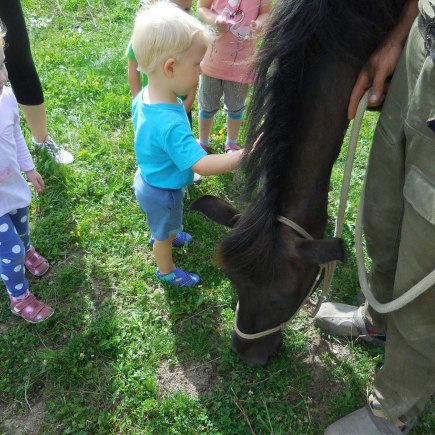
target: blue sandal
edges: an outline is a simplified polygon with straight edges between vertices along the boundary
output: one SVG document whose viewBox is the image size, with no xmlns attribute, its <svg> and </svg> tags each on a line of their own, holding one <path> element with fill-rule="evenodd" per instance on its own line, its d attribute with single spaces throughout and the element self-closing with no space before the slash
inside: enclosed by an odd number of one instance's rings
<svg viewBox="0 0 435 435">
<path fill-rule="evenodd" d="M 193 240 L 191 235 L 185 232 L 178 232 L 176 236 L 172 243 L 173 248 L 174 247 L 181 247 L 187 245 L 188 245 L 193 242 L 191 241 Z M 154 245 L 154 239 L 152 236 L 149 241 L 150 245 Z"/>
<path fill-rule="evenodd" d="M 161 274 L 157 268 L 156 277 L 160 280 L 169 284 L 180 287 L 188 287 L 198 285 L 200 282 L 200 277 L 196 274 L 189 272 L 187 272 L 177 267 L 174 271 L 168 274 Z"/>
</svg>

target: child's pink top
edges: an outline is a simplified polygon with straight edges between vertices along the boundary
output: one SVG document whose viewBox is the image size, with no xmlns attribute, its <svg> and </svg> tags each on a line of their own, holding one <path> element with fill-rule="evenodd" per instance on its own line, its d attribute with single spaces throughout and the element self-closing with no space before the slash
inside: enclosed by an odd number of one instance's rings
<svg viewBox="0 0 435 435">
<path fill-rule="evenodd" d="M 0 97 L 0 217 L 11 211 L 28 206 L 31 200 L 31 192 L 27 183 L 21 174 L 21 171 L 28 171 L 34 169 L 33 161 L 28 149 L 19 124 L 19 115 L 17 102 L 11 88 L 5 86 Z"/>
<path fill-rule="evenodd" d="M 255 40 L 252 36 L 250 25 L 251 21 L 256 19 L 259 15 L 261 0 L 214 0 L 210 9 L 217 14 L 226 16 L 230 21 L 229 29 L 226 33 L 222 34 L 217 33 L 207 50 L 206 54 L 201 64 L 201 68 L 204 74 L 214 78 L 241 83 L 253 83 L 254 79 L 253 66 L 253 57 L 255 49 Z"/>
</svg>

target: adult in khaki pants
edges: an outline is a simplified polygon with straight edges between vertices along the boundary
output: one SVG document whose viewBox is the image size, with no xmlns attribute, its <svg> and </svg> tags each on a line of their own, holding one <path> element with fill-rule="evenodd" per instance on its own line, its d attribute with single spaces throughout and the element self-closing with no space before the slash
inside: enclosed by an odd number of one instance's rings
<svg viewBox="0 0 435 435">
<path fill-rule="evenodd" d="M 382 46 L 372 55 L 367 69 L 362 71 L 353 91 L 349 108 L 349 117 L 354 116 L 357 103 L 366 89 L 371 87 L 371 106 L 382 103 L 385 78 L 395 70 L 392 82 L 385 100 L 377 127 L 370 156 L 365 194 L 365 204 L 363 220 L 368 252 L 373 262 L 370 277 L 371 289 L 379 302 L 386 303 L 400 296 L 435 269 L 435 0 L 408 0 L 401 20 Z M 389 314 L 380 315 L 369 306 L 357 307 L 334 303 L 324 303 L 314 321 L 319 327 L 341 335 L 360 337 L 367 341 L 385 341 L 385 363 L 377 374 L 374 383 L 375 390 L 367 406 L 344 417 L 327 428 L 325 434 L 404 434 L 410 431 L 417 417 L 435 391 L 435 286 L 404 307 Z M 408 40 L 401 54 L 403 42 Z"/>
</svg>

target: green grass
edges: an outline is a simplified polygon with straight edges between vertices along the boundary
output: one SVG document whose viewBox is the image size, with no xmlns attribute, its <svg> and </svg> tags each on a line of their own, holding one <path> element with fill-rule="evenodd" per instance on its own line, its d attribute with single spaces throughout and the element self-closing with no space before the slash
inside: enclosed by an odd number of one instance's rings
<svg viewBox="0 0 435 435">
<path fill-rule="evenodd" d="M 307 313 L 301 312 L 285 333 L 282 349 L 267 367 L 246 367 L 230 349 L 230 340 L 236 297 L 230 283 L 212 262 L 215 244 L 226 230 L 205 220 L 202 216 L 185 211 L 185 227 L 196 237 L 193 245 L 175 252 L 175 262 L 202 275 L 204 283 L 197 289 L 174 289 L 162 286 L 154 279 L 155 267 L 148 243 L 149 232 L 131 190 L 135 164 L 124 51 L 128 41 L 137 2 L 118 0 L 23 0 L 23 6 L 28 21 L 33 52 L 44 89 L 51 133 L 58 143 L 68 143 L 77 160 L 67 168 L 54 165 L 46 155 L 33 151 L 36 163 L 48 186 L 43 194 L 33 199 L 31 210 L 32 243 L 51 261 L 51 272 L 42 279 L 31 278 L 31 289 L 56 309 L 55 317 L 42 325 L 29 325 L 10 315 L 5 297 L 0 300 L 0 418 L 4 420 L 0 432 L 7 431 L 7 419 L 24 420 L 39 403 L 46 409 L 36 433 L 108 434 L 248 434 L 251 429 L 258 434 L 320 434 L 329 423 L 363 405 L 375 371 L 382 363 L 382 351 L 319 334 Z M 358 198 L 376 116 L 370 113 L 365 120 L 362 145 L 359 149 L 343 237 L 349 252 L 348 262 L 338 268 L 333 285 L 332 298 L 354 304 L 358 286 L 353 249 L 354 222 Z M 199 375 L 208 369 L 210 389 L 198 396 L 190 396 L 182 391 L 164 393 L 166 384 L 159 384 L 162 363 L 199 385 Z M 206 178 L 201 185 L 190 188 L 190 201 L 203 194 L 212 194 L 232 199 L 240 188 L 232 175 Z M 341 155 L 332 178 L 330 214 L 335 214 L 344 159 Z M 220 114 L 215 125 L 213 149 L 216 153 L 222 149 L 224 116 Z M 433 416 L 426 412 L 414 433 L 425 434 L 435 431 Z M 23 122 L 25 136 L 31 138 Z"/>
</svg>

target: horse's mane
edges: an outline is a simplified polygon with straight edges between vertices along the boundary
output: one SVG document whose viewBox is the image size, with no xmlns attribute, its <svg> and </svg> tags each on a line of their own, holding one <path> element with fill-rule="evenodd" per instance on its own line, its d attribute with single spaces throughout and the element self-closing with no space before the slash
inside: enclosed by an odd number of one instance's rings
<svg viewBox="0 0 435 435">
<path fill-rule="evenodd" d="M 305 54 L 310 50 L 321 50 L 357 67 L 362 67 L 373 50 L 382 40 L 397 20 L 403 5 L 404 0 L 278 0 L 275 4 L 261 45 L 256 56 L 256 79 L 250 104 L 248 110 L 246 151 L 242 166 L 246 179 L 246 197 L 253 200 L 234 229 L 225 237 L 220 246 L 224 270 L 230 275 L 231 270 L 241 272 L 257 281 L 262 278 L 255 273 L 261 263 L 261 270 L 274 271 L 274 256 L 272 250 L 279 244 L 276 220 L 279 210 L 282 191 L 292 149 L 295 142 L 296 120 L 300 98 L 298 94 L 304 67 Z M 266 231 L 268 239 L 258 237 Z M 231 264 L 225 263 L 225 258 L 231 259 Z"/>
</svg>

